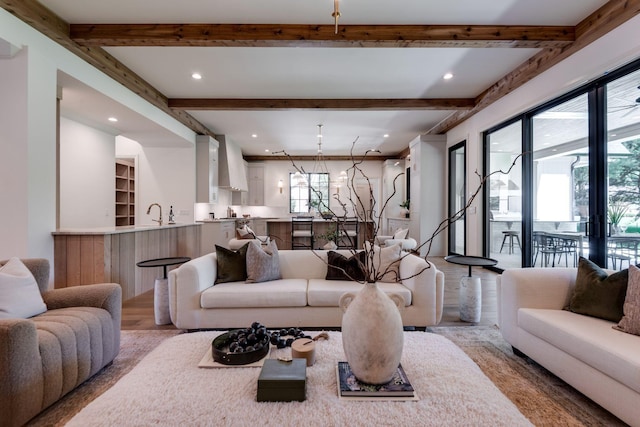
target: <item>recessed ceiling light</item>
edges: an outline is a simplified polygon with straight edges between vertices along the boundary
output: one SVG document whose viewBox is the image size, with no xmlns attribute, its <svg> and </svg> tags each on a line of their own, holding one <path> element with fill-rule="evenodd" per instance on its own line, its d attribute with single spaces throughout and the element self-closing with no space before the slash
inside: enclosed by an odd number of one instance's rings
<svg viewBox="0 0 640 427">
<path fill-rule="evenodd" d="M 110 117 L 107 119 L 111 122 L 118 122 L 118 119 L 115 117 Z"/>
<path fill-rule="evenodd" d="M 191 76 L 194 80 L 198 80 L 202 79 L 202 75 L 200 73 L 194 72 Z"/>
<path fill-rule="evenodd" d="M 449 72 L 449 73 L 444 74 L 443 79 L 448 80 L 453 78 L 453 74 Z"/>
<path fill-rule="evenodd" d="M 389 134 L 384 134 L 383 136 L 384 138 L 388 138 L 389 136 Z"/>
<path fill-rule="evenodd" d="M 251 136 L 252 138 L 256 138 L 259 136 L 256 134 L 252 134 Z"/>
<path fill-rule="evenodd" d="M 268 149 L 263 150 L 266 152 L 267 152 L 271 151 Z"/>
</svg>

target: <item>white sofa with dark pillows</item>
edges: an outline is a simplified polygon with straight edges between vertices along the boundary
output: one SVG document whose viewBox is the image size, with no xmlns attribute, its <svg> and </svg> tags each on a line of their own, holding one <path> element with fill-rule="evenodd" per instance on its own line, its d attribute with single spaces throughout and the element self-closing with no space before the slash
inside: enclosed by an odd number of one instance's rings
<svg viewBox="0 0 640 427">
<path fill-rule="evenodd" d="M 270 327 L 340 327 L 343 313 L 338 304 L 341 296 L 347 292 L 358 292 L 364 285 L 360 282 L 351 280 L 343 272 L 348 272 L 350 277 L 364 279 L 364 273 L 357 267 L 364 257 L 348 250 L 332 251 L 278 250 L 274 241 L 262 248 L 253 241 L 236 251 L 217 246 L 217 251 L 192 260 L 169 272 L 170 312 L 172 321 L 178 328 L 192 330 L 199 329 L 244 327 L 256 320 Z M 385 271 L 382 266 L 390 265 L 389 272 L 377 282 L 383 292 L 400 294 L 405 302 L 401 314 L 405 326 L 425 327 L 438 324 L 442 316 L 444 276 L 434 265 L 421 258 L 401 251 L 400 245 L 388 248 L 377 248 L 373 258 L 380 262 L 378 271 Z"/>
<path fill-rule="evenodd" d="M 504 338 L 519 356 L 528 356 L 631 426 L 640 426 L 640 335 L 640 269 L 633 265 L 627 270 L 612 272 L 603 270 L 589 260 L 581 258 L 578 268 L 523 268 L 507 269 L 497 279 L 499 314 L 499 325 Z"/>
</svg>

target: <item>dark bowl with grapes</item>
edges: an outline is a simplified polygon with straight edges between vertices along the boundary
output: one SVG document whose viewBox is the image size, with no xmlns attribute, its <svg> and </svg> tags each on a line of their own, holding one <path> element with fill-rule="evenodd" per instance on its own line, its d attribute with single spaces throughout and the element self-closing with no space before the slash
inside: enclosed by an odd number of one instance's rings
<svg viewBox="0 0 640 427">
<path fill-rule="evenodd" d="M 251 327 L 243 329 L 235 329 L 224 333 L 215 338 L 212 343 L 212 353 L 214 361 L 226 365 L 246 365 L 260 360 L 268 354 L 270 349 L 270 335 L 264 326 L 260 324 L 254 323 Z"/>
</svg>

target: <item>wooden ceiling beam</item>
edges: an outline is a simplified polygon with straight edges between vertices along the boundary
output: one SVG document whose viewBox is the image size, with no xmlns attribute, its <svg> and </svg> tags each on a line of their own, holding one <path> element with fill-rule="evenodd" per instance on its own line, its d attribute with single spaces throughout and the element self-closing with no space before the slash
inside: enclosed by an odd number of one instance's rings
<svg viewBox="0 0 640 427">
<path fill-rule="evenodd" d="M 474 108 L 474 99 L 461 98 L 445 99 L 234 99 L 177 98 L 168 100 L 169 108 L 184 110 L 265 110 L 316 109 L 352 110 L 466 110 Z"/>
<path fill-rule="evenodd" d="M 475 106 L 468 110 L 455 112 L 427 132 L 427 134 L 440 134 L 445 133 L 493 103 L 583 48 L 640 13 L 640 0 L 611 0 L 579 23 L 576 27 L 577 40 L 568 46 L 543 50 L 509 73 L 479 95 L 476 99 Z"/>
<path fill-rule="evenodd" d="M 334 25 L 256 24 L 71 24 L 70 35 L 75 42 L 87 46 L 177 46 L 279 47 L 399 47 L 516 48 L 549 48 L 567 45 L 575 41 L 575 28 L 570 26 L 474 25 L 341 25 L 336 35 Z"/>
<path fill-rule="evenodd" d="M 177 120 L 197 133 L 203 134 L 214 135 L 210 130 L 186 112 L 169 108 L 166 97 L 143 79 L 103 49 L 96 47 L 80 46 L 69 38 L 69 24 L 35 0 L 0 0 L 0 6 L 12 14 L 61 45 L 71 52 L 106 74 L 170 116 Z"/>
<path fill-rule="evenodd" d="M 313 161 L 317 160 L 317 155 L 293 155 L 289 156 L 283 155 L 244 155 L 242 158 L 248 162 L 273 161 L 275 160 L 280 161 Z M 354 159 L 366 161 L 384 161 L 390 159 L 397 159 L 398 157 L 394 155 L 368 155 L 364 157 L 361 155 L 355 155 L 352 157 L 349 155 L 324 155 L 323 158 L 327 161 L 351 161 Z"/>
</svg>

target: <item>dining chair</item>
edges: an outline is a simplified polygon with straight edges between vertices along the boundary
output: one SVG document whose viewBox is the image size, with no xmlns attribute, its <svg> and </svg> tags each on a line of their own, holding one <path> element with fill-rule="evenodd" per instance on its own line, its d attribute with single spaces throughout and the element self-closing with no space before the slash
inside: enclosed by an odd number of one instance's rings
<svg viewBox="0 0 640 427">
<path fill-rule="evenodd" d="M 309 216 L 298 216 L 292 217 L 291 232 L 291 242 L 293 250 L 300 249 L 313 249 L 313 217 Z"/>
</svg>

